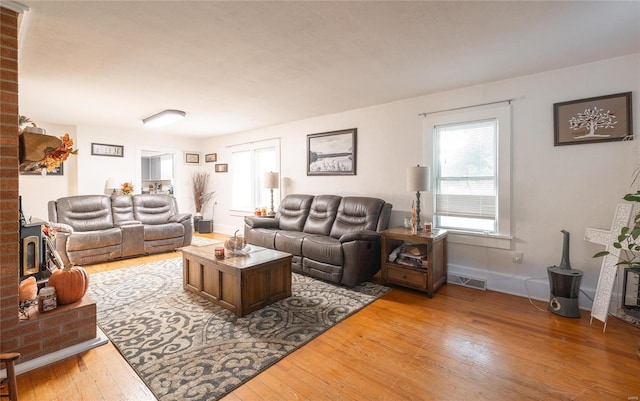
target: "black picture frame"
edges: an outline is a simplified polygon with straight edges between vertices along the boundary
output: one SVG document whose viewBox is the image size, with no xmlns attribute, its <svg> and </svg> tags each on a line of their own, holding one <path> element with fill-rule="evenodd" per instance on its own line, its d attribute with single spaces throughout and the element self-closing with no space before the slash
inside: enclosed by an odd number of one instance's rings
<svg viewBox="0 0 640 401">
<path fill-rule="evenodd" d="M 99 156 L 118 157 L 124 157 L 124 146 L 120 145 L 107 144 L 99 143 L 91 143 L 91 155 Z"/>
<path fill-rule="evenodd" d="M 632 122 L 632 96 L 631 92 L 614 94 L 558 103 L 554 103 L 554 146 L 619 141 L 633 139 Z"/>
<path fill-rule="evenodd" d="M 312 134 L 307 135 L 307 176 L 313 176 L 344 175 L 356 175 L 357 169 L 357 128 L 351 128 L 342 130 Z"/>
<path fill-rule="evenodd" d="M 51 176 L 63 176 L 64 174 L 64 163 L 60 163 L 62 164 L 57 168 L 50 172 L 47 172 L 46 175 Z M 20 171 L 21 176 L 22 175 L 34 175 L 34 176 L 38 175 L 42 175 L 42 170 L 38 171 Z"/>
<path fill-rule="evenodd" d="M 211 153 L 209 154 L 205 154 L 205 163 L 216 162 L 217 160 L 217 153 Z"/>
</svg>

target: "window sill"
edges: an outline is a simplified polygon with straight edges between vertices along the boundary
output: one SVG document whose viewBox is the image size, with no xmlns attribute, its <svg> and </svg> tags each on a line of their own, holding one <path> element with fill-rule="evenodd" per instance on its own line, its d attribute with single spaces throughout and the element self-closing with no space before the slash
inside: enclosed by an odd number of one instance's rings
<svg viewBox="0 0 640 401">
<path fill-rule="evenodd" d="M 448 229 L 448 242 L 452 243 L 493 248 L 504 249 L 511 249 L 511 242 L 514 238 L 512 236 L 498 235 L 499 234 L 477 233 L 452 230 Z"/>
</svg>

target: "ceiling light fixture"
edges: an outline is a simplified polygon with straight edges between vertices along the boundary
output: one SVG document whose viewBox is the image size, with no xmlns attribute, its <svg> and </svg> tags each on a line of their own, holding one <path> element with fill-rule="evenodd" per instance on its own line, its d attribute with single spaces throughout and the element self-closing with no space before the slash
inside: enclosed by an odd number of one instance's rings
<svg viewBox="0 0 640 401">
<path fill-rule="evenodd" d="M 142 121 L 145 126 L 154 127 L 158 127 L 165 126 L 180 120 L 186 116 L 185 112 L 180 110 L 168 109 L 143 119 Z"/>
</svg>

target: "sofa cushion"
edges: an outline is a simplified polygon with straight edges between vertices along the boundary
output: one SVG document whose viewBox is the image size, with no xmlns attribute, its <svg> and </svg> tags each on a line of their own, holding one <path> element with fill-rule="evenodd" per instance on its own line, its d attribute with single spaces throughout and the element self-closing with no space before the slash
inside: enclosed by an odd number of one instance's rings
<svg viewBox="0 0 640 401">
<path fill-rule="evenodd" d="M 149 224 L 153 225 L 158 224 L 163 224 L 169 222 L 170 217 L 177 213 L 177 208 L 175 204 L 175 199 L 171 195 L 157 194 L 141 194 L 133 197 L 133 202 L 134 218 L 144 224 Z"/>
<path fill-rule="evenodd" d="M 308 258 L 327 263 L 341 266 L 343 263 L 343 253 L 342 244 L 336 239 L 331 237 L 310 235 L 304 238 L 302 245 L 302 254 L 304 258 Z"/>
<path fill-rule="evenodd" d="M 177 223 L 165 223 L 167 224 L 144 225 L 144 240 L 147 241 L 160 240 L 179 237 L 183 237 L 185 234 L 184 225 Z"/>
<path fill-rule="evenodd" d="M 296 231 L 303 231 L 304 226 L 307 218 L 313 197 L 310 195 L 297 195 L 296 194 L 287 196 L 282 200 L 275 218 L 279 224 L 279 228 L 283 230 Z"/>
<path fill-rule="evenodd" d="M 311 234 L 308 234 L 296 231 L 287 231 L 283 230 L 278 232 L 275 237 L 275 249 L 280 251 L 289 253 L 293 255 L 302 255 L 302 247 L 303 239 Z"/>
<path fill-rule="evenodd" d="M 378 220 L 383 206 L 385 202 L 381 199 L 364 197 L 343 197 L 340 204 L 330 235 L 334 238 L 340 238 L 342 235 L 351 231 L 364 230 L 369 230 L 376 231 L 378 224 Z"/>
<path fill-rule="evenodd" d="M 104 248 L 117 245 L 119 247 L 122 242 L 122 231 L 118 228 L 113 228 L 97 231 L 90 231 L 80 232 L 76 231 L 68 237 L 66 245 L 66 252 L 86 250 L 96 248 Z"/>
<path fill-rule="evenodd" d="M 105 195 L 80 195 L 61 198 L 57 200 L 56 205 L 57 218 L 54 222 L 66 224 L 70 226 L 77 232 L 83 232 L 110 229 L 114 227 L 111 209 L 111 198 Z"/>
<path fill-rule="evenodd" d="M 135 220 L 133 209 L 133 200 L 132 196 L 126 195 L 113 195 L 111 198 L 111 205 L 114 223 L 117 226 L 121 224 L 126 222 L 130 222 Z"/>
<path fill-rule="evenodd" d="M 275 249 L 275 236 L 279 230 L 275 229 L 258 228 L 256 229 L 245 230 L 245 238 L 248 243 L 262 247 L 273 249 Z"/>
<path fill-rule="evenodd" d="M 314 197 L 310 207 L 309 213 L 303 231 L 306 233 L 322 235 L 329 235 L 337 214 L 339 205 L 342 198 L 340 196 L 330 195 L 319 195 Z"/>
</svg>

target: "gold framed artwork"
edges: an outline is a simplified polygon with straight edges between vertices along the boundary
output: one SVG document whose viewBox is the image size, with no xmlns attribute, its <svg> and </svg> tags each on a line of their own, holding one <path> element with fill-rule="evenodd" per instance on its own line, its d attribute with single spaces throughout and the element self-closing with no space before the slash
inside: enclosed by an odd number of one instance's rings
<svg viewBox="0 0 640 401">
<path fill-rule="evenodd" d="M 224 163 L 226 164 L 215 164 L 215 172 L 218 173 L 227 173 L 228 171 L 228 164 Z"/>
<path fill-rule="evenodd" d="M 201 163 L 201 153 L 195 152 L 184 152 L 184 156 L 185 164 L 196 165 L 200 165 Z"/>
</svg>

